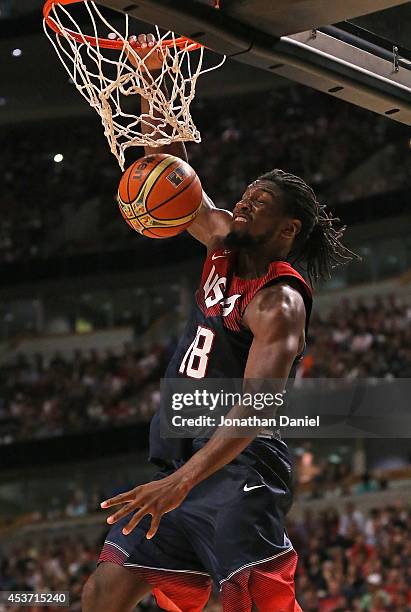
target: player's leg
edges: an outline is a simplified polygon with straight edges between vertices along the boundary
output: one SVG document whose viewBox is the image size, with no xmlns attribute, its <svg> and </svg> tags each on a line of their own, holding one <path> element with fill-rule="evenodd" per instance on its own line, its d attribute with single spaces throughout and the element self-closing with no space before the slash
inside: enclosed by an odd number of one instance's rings
<svg viewBox="0 0 411 612">
<path fill-rule="evenodd" d="M 114 563 L 106 562 L 102 562 L 97 568 L 84 585 L 82 595 L 82 612 L 121 612 L 132 612 L 137 604 L 145 595 L 151 591 L 151 586 L 130 570 Z"/>
<path fill-rule="evenodd" d="M 147 540 L 146 533 L 150 524 L 150 519 L 147 515 L 128 536 L 122 533 L 123 528 L 130 519 L 129 515 L 113 525 L 106 537 L 104 545 L 98 560 L 98 568 L 85 587 L 83 598 L 85 602 L 82 612 L 131 612 L 136 604 L 146 593 L 151 591 L 162 609 L 175 612 L 201 612 L 209 599 L 211 588 L 211 578 L 205 571 L 189 541 L 178 526 L 182 521 L 178 515 L 173 521 L 173 514 L 178 514 L 179 508 L 163 516 L 158 531 L 153 539 Z"/>
</svg>

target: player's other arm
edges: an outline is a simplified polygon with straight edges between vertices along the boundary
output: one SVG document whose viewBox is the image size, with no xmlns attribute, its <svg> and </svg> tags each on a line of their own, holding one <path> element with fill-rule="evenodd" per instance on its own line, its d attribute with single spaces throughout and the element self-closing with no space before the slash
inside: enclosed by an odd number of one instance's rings
<svg viewBox="0 0 411 612">
<path fill-rule="evenodd" d="M 275 285 L 259 292 L 252 301 L 246 310 L 243 321 L 253 334 L 253 339 L 246 365 L 244 376 L 244 389 L 247 390 L 247 380 L 270 380 L 275 383 L 274 393 L 283 391 L 295 358 L 303 349 L 306 311 L 301 294 L 289 285 Z M 196 453 L 175 473 L 180 480 L 181 486 L 186 486 L 188 490 L 230 462 L 249 445 L 262 428 L 257 428 L 248 437 L 226 437 L 234 432 L 228 427 L 219 427 L 207 443 Z M 235 406 L 228 414 L 228 418 L 249 416 L 254 413 L 252 408 Z"/>
<path fill-rule="evenodd" d="M 205 245 L 210 250 L 218 247 L 228 232 L 232 216 L 231 212 L 217 208 L 207 194 L 203 190 L 203 197 L 201 209 L 196 218 L 188 229 L 189 233 L 195 238 Z M 186 148 L 183 142 L 173 142 L 168 145 L 164 145 L 159 147 L 147 146 L 144 149 L 146 155 L 158 153 L 164 153 L 173 155 L 179 157 L 185 161 L 189 161 Z M 150 108 L 148 100 L 142 96 L 141 101 L 141 113 L 145 115 L 146 123 L 142 123 L 142 132 L 145 133 L 151 132 L 153 126 L 163 121 L 149 115 Z M 153 34 L 141 34 L 133 40 L 140 45 L 136 49 L 140 56 L 145 56 L 155 44 L 155 39 Z M 154 78 L 159 74 L 162 65 L 162 61 L 160 56 L 154 53 L 147 59 L 146 64 L 148 69 Z M 168 97 L 167 87 L 163 79 L 162 87 L 163 93 Z M 162 127 L 163 130 L 167 129 Z"/>
</svg>

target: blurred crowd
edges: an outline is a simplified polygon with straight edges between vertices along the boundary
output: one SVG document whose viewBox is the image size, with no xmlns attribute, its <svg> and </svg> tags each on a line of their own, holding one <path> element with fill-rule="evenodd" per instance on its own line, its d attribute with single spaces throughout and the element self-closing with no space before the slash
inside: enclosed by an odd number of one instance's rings
<svg viewBox="0 0 411 612">
<path fill-rule="evenodd" d="M 287 530 L 299 557 L 296 575 L 296 590 L 297 598 L 304 612 L 411 612 L 411 542 L 408 536 L 411 529 L 411 508 L 399 501 L 393 505 L 382 507 L 374 507 L 365 513 L 349 501 L 342 509 L 332 506 L 315 514 L 308 508 L 300 520 L 288 519 Z M 70 611 L 80 612 L 80 597 L 82 586 L 93 569 L 104 538 L 96 542 L 89 538 L 80 538 L 62 534 L 55 538 L 50 533 L 40 540 L 29 538 L 0 553 L 0 590 L 70 591 L 71 600 Z M 137 607 L 139 611 L 154 612 L 158 609 L 150 596 Z M 217 598 L 213 597 L 206 609 L 207 612 L 222 612 Z M 58 609 L 48 608 L 50 612 Z"/>
<path fill-rule="evenodd" d="M 295 480 L 297 484 L 296 495 L 297 500 L 305 500 L 343 496 L 353 494 L 357 495 L 372 492 L 385 490 L 390 486 L 385 469 L 378 470 L 374 473 L 367 470 L 354 477 L 354 473 L 359 474 L 358 464 L 365 466 L 365 455 L 363 450 L 355 450 L 353 445 L 349 446 L 334 444 L 332 452 L 327 454 L 320 444 L 313 445 L 312 440 L 305 440 L 302 445 L 295 446 L 295 440 L 291 447 L 291 451 L 294 457 L 294 464 Z M 398 468 L 407 466 L 407 459 L 396 458 Z"/>
<path fill-rule="evenodd" d="M 307 509 L 301 522 L 290 522 L 288 529 L 290 537 L 300 557 L 296 577 L 296 590 L 303 612 L 407 612 L 411 611 L 411 542 L 408 536 L 411 526 L 411 509 L 400 502 L 393 506 L 374 508 L 367 512 L 362 512 L 351 502 L 347 502 L 343 510 L 331 507 L 317 514 Z"/>
<path fill-rule="evenodd" d="M 145 350 L 136 343 L 127 344 L 121 355 L 109 350 L 103 353 L 93 349 L 87 354 L 79 349 L 70 356 L 57 354 L 47 363 L 40 354 L 30 359 L 21 353 L 15 361 L 0 368 L 0 443 L 10 443 L 16 440 L 57 436 L 99 428 L 118 426 L 128 423 L 149 420 L 160 403 L 159 382 L 175 346 L 175 337 L 164 344 L 156 344 Z M 315 315 L 312 320 L 307 351 L 297 376 L 313 378 L 323 377 L 344 379 L 411 377 L 411 306 L 395 297 L 376 298 L 369 302 L 344 300 L 325 316 Z"/>
<path fill-rule="evenodd" d="M 331 201 L 338 199 L 339 189 L 347 200 L 342 179 L 381 149 L 391 146 L 389 159 L 401 159 L 401 163 L 395 163 L 395 183 L 391 179 L 393 172 L 378 172 L 378 190 L 398 188 L 411 183 L 411 175 L 404 157 L 409 153 L 407 136 L 401 125 L 309 89 L 294 86 L 257 94 L 247 95 L 220 103 L 212 100 L 196 102 L 193 111 L 194 118 L 202 133 L 202 145 L 189 145 L 190 161 L 201 178 L 203 185 L 218 206 L 232 208 L 247 183 L 263 172 L 279 167 L 302 176 Z M 98 252 L 135 245 L 135 236 L 116 211 L 115 196 L 121 173 L 116 161 L 109 151 L 100 126 L 95 117 L 85 119 L 63 120 L 4 127 L 0 136 L 0 263 L 86 252 Z M 128 164 L 143 153 L 140 149 L 129 155 Z M 356 193 L 355 197 L 364 197 L 365 193 Z"/>
<path fill-rule="evenodd" d="M 100 503 L 104 500 L 134 488 L 139 482 L 132 478 L 124 475 L 114 478 L 112 470 L 110 480 L 102 483 L 92 485 L 66 479 L 60 489 L 54 488 L 53 493 L 49 498 L 43 499 L 37 494 L 37 501 L 27 498 L 23 508 L 24 513 L 17 518 L 18 524 L 40 524 L 46 521 L 63 520 L 68 520 L 91 516 L 96 513 L 101 514 Z M 372 492 L 383 491 L 389 489 L 389 483 L 383 473 L 375 476 L 366 470 L 353 484 L 353 466 L 339 458 L 337 463 L 334 455 L 328 456 L 316 449 L 314 453 L 316 458 L 315 474 L 311 474 L 310 481 L 305 480 L 307 475 L 297 457 L 294 474 L 295 482 L 295 501 L 302 501 L 325 498 L 331 499 L 352 494 L 360 495 Z M 3 511 L 2 524 L 9 526 L 15 524 L 16 518 Z M 310 486 L 302 489 L 301 485 L 308 482 Z M 295 454 L 296 449 L 290 448 L 291 453 Z M 146 477 L 144 482 L 150 479 Z"/>
<path fill-rule="evenodd" d="M 138 421 L 149 421 L 159 402 L 158 381 L 164 370 L 172 348 L 168 345 L 155 345 L 144 351 L 127 344 L 121 356 L 108 349 L 103 355 L 92 349 L 87 355 L 78 349 L 70 359 L 58 353 L 47 363 L 39 354 L 30 360 L 20 353 L 15 363 L 0 367 L 0 441 L 5 444 L 20 439 L 51 437 L 105 427 L 119 426 Z"/>
<path fill-rule="evenodd" d="M 50 480 L 46 480 L 40 475 L 32 475 L 22 480 L 7 498 L 8 504 L 4 506 L 0 515 L 0 529 L 31 524 L 39 525 L 58 520 L 70 521 L 81 518 L 88 520 L 91 516 L 101 515 L 100 503 L 152 479 L 156 469 L 146 461 L 146 455 L 138 451 L 131 456 L 125 457 L 118 463 L 110 464 L 108 479 L 106 468 L 84 471 L 79 471 L 78 467 L 61 471 Z M 360 474 L 359 461 L 364 467 L 367 462 L 365 453 L 355 449 L 355 444 L 335 442 L 331 449 L 319 441 L 306 440 L 301 444 L 293 440 L 289 446 L 293 464 L 294 492 L 296 503 L 321 499 L 331 501 L 350 495 L 356 496 L 389 490 L 395 487 L 392 483 L 393 474 L 391 466 L 376 465 Z M 393 475 L 397 478 L 406 478 L 411 472 L 411 456 L 394 450 L 390 460 L 399 472 Z M 5 497 L 8 485 L 7 481 L 0 484 L 0 494 Z"/>
<path fill-rule="evenodd" d="M 411 304 L 402 301 L 394 295 L 384 298 L 376 296 L 370 303 L 360 298 L 356 300 L 343 299 L 331 309 L 327 315 L 322 317 L 314 314 L 310 324 L 307 354 L 304 358 L 300 375 L 308 377 L 346 378 L 350 379 L 363 378 L 388 378 L 395 377 L 406 378 L 411 376 Z"/>
</svg>

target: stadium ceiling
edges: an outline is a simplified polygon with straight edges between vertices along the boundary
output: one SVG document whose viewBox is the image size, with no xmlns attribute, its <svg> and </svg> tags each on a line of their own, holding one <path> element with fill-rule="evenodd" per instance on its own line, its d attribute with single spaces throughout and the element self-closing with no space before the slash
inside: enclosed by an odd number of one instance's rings
<svg viewBox="0 0 411 612">
<path fill-rule="evenodd" d="M 238 61 L 303 84 L 411 126 L 411 3 L 407 0 L 291 0 L 278 0 L 271 2 L 264 0 L 220 0 L 218 11 L 211 0 L 114 0 L 98 0 L 98 3 L 169 30 L 176 31 Z M 377 26 L 371 21 L 357 25 L 354 20 L 368 15 L 377 16 Z M 385 32 L 385 37 L 379 33 L 386 21 L 394 26 Z M 399 41 L 409 41 L 402 46 Z"/>
</svg>

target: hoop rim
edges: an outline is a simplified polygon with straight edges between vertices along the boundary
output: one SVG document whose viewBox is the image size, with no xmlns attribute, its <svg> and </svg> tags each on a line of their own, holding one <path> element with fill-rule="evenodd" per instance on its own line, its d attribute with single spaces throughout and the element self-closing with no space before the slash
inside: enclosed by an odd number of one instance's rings
<svg viewBox="0 0 411 612">
<path fill-rule="evenodd" d="M 107 38 L 103 38 L 80 34 L 69 29 L 64 28 L 64 32 L 70 36 L 74 40 L 79 43 L 88 43 L 95 47 L 99 46 L 102 48 L 122 51 L 124 46 L 124 42 L 120 40 L 112 40 Z M 46 0 L 43 6 L 43 18 L 48 27 L 58 35 L 64 35 L 63 31 L 56 22 L 50 15 L 52 8 L 56 5 L 67 5 L 84 2 L 86 0 Z M 186 47 L 186 51 L 192 52 L 204 46 L 183 36 L 173 39 L 166 39 L 161 41 L 161 47 L 166 48 L 176 46 L 180 48 Z M 138 43 L 129 43 L 132 48 L 139 48 Z"/>
</svg>

